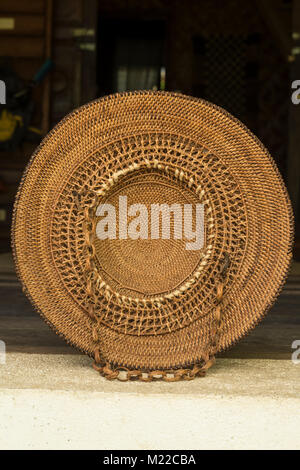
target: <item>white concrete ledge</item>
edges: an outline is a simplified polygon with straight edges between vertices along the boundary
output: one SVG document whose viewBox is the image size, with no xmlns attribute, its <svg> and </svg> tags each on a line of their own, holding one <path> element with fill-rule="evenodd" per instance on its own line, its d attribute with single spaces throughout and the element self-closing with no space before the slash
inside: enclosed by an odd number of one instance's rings
<svg viewBox="0 0 300 470">
<path fill-rule="evenodd" d="M 300 367 L 287 361 L 220 359 L 207 377 L 190 382 L 168 383 L 130 383 L 110 382 L 100 377 L 90 367 L 91 359 L 80 355 L 7 354 L 7 365 L 0 365 L 0 449 L 7 449 L 223 449 L 300 449 Z"/>
</svg>

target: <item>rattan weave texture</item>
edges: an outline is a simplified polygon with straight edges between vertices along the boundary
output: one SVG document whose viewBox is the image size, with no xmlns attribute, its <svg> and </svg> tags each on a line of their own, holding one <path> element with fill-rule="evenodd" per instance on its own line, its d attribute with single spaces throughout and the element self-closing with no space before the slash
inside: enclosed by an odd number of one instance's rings
<svg viewBox="0 0 300 470">
<path fill-rule="evenodd" d="M 227 348 L 246 334 L 259 322 L 276 298 L 284 281 L 291 259 L 292 235 L 292 213 L 287 193 L 276 166 L 264 147 L 248 129 L 225 111 L 205 101 L 174 93 L 150 92 L 135 92 L 112 95 L 92 102 L 72 112 L 51 131 L 34 154 L 26 170 L 16 199 L 13 228 L 13 246 L 17 269 L 25 291 L 37 309 L 51 327 L 73 345 L 93 356 L 97 347 L 105 361 L 112 365 L 144 370 L 187 367 L 200 362 L 210 346 L 215 331 L 214 312 L 217 305 L 216 284 L 224 254 L 230 257 L 222 301 L 222 323 L 218 338 L 218 351 Z M 184 240 L 99 240 L 95 237 L 96 209 L 99 203 L 117 204 L 119 194 L 126 195 L 130 203 L 204 203 L 206 228 L 204 248 L 197 252 L 184 250 Z"/>
</svg>

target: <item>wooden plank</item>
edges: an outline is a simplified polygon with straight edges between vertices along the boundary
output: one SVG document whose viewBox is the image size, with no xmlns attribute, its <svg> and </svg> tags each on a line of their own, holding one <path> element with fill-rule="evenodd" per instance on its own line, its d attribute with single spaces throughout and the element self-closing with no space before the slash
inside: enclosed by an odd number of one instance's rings
<svg viewBox="0 0 300 470">
<path fill-rule="evenodd" d="M 3 13 L 43 13 L 44 9 L 44 4 L 45 4 L 44 0 L 32 0 L 28 1 L 20 0 L 1 0 L 0 7 L 0 12 Z"/>
<path fill-rule="evenodd" d="M 24 142 L 21 147 L 19 147 L 16 151 L 12 152 L 8 151 L 0 151 L 1 171 L 6 170 L 12 169 L 19 170 L 23 170 L 37 146 L 37 144 L 29 142 Z"/>
<path fill-rule="evenodd" d="M 7 35 L 5 36 L 18 35 L 39 36 L 43 35 L 44 31 L 44 16 L 40 15 L 13 15 L 9 16 L 0 13 L 0 36 Z"/>
<path fill-rule="evenodd" d="M 41 58 L 16 58 L 12 60 L 12 66 L 14 70 L 20 78 L 26 81 L 28 81 L 32 80 L 34 76 L 39 69 L 42 65 L 45 59 Z"/>
<path fill-rule="evenodd" d="M 82 21 L 83 15 L 83 3 L 85 3 L 89 6 L 90 1 L 82 0 L 66 0 L 60 1 L 55 3 L 55 7 L 53 12 L 55 21 L 55 24 L 66 25 L 80 25 Z"/>
<path fill-rule="evenodd" d="M 300 239 L 300 187 L 299 183 L 300 179 L 300 161 L 299 157 L 300 139 L 300 135 L 299 131 L 300 127 L 300 104 L 296 105 L 290 101 L 289 132 L 288 172 L 288 186 L 289 192 L 293 205 L 296 228 L 296 243 L 295 243 L 297 259 L 300 259 L 300 253 L 299 249 Z M 292 49 L 297 50 L 300 46 L 300 0 L 294 0 L 293 5 L 293 40 Z M 300 54 L 298 53 L 292 55 L 291 70 L 291 83 L 295 80 L 300 80 Z M 291 95 L 293 90 L 291 88 Z"/>
<path fill-rule="evenodd" d="M 96 50 L 92 51 L 83 51 L 82 53 L 81 72 L 82 76 L 81 83 L 81 105 L 95 98 L 96 96 L 97 85 L 96 80 L 96 69 L 97 57 Z M 83 24 L 84 28 L 91 30 L 96 31 L 97 25 L 97 20 L 98 4 L 97 0 L 91 0 L 88 2 L 83 2 L 84 22 Z M 96 41 L 96 37 L 92 36 L 90 37 L 92 43 Z"/>
<path fill-rule="evenodd" d="M 49 131 L 50 113 L 50 75 L 47 75 L 45 79 L 44 86 L 44 91 L 42 107 L 42 111 L 43 115 L 41 125 L 42 131 L 45 135 Z M 52 52 L 52 28 L 53 8 L 53 4 L 52 0 L 47 0 L 46 9 L 46 21 L 45 28 L 46 26 L 45 35 L 45 55 L 46 59 L 51 58 Z"/>
<path fill-rule="evenodd" d="M 43 57 L 44 53 L 44 38 L 34 38 L 24 37 L 20 38 L 16 37 L 5 37 L 1 38 L 0 45 L 0 57 L 21 57 L 34 58 Z"/>
<path fill-rule="evenodd" d="M 7 210 L 9 206 L 14 201 L 16 196 L 18 187 L 20 185 L 16 184 L 13 185 L 7 184 L 7 189 L 5 193 L 0 193 L 0 205 L 2 209 L 5 205 L 5 207 Z"/>
<path fill-rule="evenodd" d="M 291 43 L 291 37 L 290 30 L 284 22 L 281 14 L 279 5 L 272 0 L 256 0 L 257 6 L 266 24 L 270 30 L 273 35 L 274 39 L 278 46 L 284 58 L 286 59 L 290 53 Z"/>
</svg>

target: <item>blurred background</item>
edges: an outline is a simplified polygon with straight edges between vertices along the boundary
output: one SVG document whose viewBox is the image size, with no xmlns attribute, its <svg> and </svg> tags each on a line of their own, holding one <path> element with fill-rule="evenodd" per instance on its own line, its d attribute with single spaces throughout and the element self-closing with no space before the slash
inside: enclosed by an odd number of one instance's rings
<svg viewBox="0 0 300 470">
<path fill-rule="evenodd" d="M 295 257 L 300 258 L 299 241 L 300 119 L 300 107 L 291 103 L 291 82 L 300 78 L 300 0 L 280 0 L 225 0 L 0 0 L 0 78 L 6 82 L 7 103 L 0 105 L 0 253 L 10 251 L 10 225 L 13 202 L 22 173 L 34 149 L 43 136 L 63 117 L 74 108 L 104 94 L 139 89 L 172 90 L 200 97 L 220 105 L 244 122 L 263 142 L 274 158 L 288 186 L 295 210 L 297 227 Z"/>
</svg>

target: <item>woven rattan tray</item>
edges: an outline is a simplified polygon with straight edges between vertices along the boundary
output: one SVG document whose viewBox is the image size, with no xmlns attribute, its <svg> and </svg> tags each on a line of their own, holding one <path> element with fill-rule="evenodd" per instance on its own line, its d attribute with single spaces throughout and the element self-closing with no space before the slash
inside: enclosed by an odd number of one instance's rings
<svg viewBox="0 0 300 470">
<path fill-rule="evenodd" d="M 18 275 L 30 300 L 49 325 L 71 344 L 95 358 L 95 368 L 109 378 L 121 377 L 120 370 L 126 370 L 125 378 L 178 380 L 202 375 L 211 364 L 216 353 L 229 347 L 251 330 L 263 317 L 276 298 L 284 282 L 291 258 L 292 232 L 292 214 L 287 192 L 274 162 L 264 147 L 246 127 L 224 110 L 205 101 L 174 93 L 148 92 L 135 92 L 108 96 L 87 104 L 68 115 L 50 132 L 35 152 L 25 172 L 16 200 L 13 225 L 13 246 Z M 107 204 L 119 210 L 125 196 L 128 205 L 140 204 L 149 209 L 156 204 L 202 205 L 204 220 L 204 243 L 200 250 L 187 250 L 185 238 L 116 238 L 98 239 L 99 206 Z M 170 227 L 175 230 L 175 218 Z"/>
</svg>

